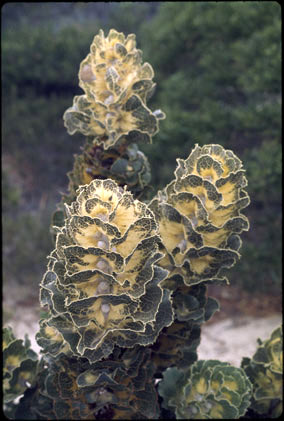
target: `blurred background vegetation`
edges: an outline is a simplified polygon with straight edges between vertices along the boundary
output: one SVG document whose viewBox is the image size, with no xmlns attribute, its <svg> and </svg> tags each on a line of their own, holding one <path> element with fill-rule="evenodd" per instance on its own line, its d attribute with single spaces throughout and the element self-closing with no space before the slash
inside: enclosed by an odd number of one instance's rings
<svg viewBox="0 0 284 421">
<path fill-rule="evenodd" d="M 155 190 L 164 187 L 173 177 L 177 157 L 186 158 L 195 144 L 218 143 L 236 153 L 243 161 L 247 174 L 251 205 L 244 211 L 250 220 L 251 230 L 243 235 L 242 260 L 227 274 L 232 284 L 239 284 L 248 291 L 269 294 L 279 294 L 281 288 L 282 214 L 281 163 L 282 152 L 280 140 L 281 123 L 281 9 L 277 2 L 136 2 L 6 3 L 2 9 L 2 208 L 4 285 L 21 284 L 38 296 L 37 287 L 46 268 L 46 257 L 53 248 L 49 228 L 51 215 L 68 185 L 66 173 L 72 169 L 74 153 L 78 153 L 85 137 L 79 135 L 69 136 L 63 125 L 62 114 L 72 104 L 73 96 L 82 92 L 78 85 L 78 65 L 87 55 L 94 36 L 101 27 L 106 35 L 112 27 L 127 34 L 136 33 L 138 48 L 143 49 L 143 60 L 151 63 L 155 72 L 156 92 L 148 106 L 153 110 L 160 107 L 168 116 L 160 124 L 160 133 L 153 138 L 153 145 L 141 146 L 152 164 L 152 185 Z"/>
</svg>

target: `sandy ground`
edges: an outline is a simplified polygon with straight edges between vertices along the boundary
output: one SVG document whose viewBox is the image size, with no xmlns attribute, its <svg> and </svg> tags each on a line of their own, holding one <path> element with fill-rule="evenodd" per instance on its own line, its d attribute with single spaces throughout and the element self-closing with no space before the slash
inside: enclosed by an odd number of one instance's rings
<svg viewBox="0 0 284 421">
<path fill-rule="evenodd" d="M 39 312 L 34 309 L 23 308 L 17 307 L 14 313 L 9 312 L 6 322 L 4 322 L 4 326 L 8 326 L 12 327 L 14 335 L 19 339 L 24 339 L 26 333 L 31 343 L 31 347 L 38 353 L 40 349 L 35 339 L 35 333 L 39 330 L 39 326 L 38 322 L 40 318 Z M 4 305 L 4 309 L 6 308 Z"/>
<path fill-rule="evenodd" d="M 244 317 L 227 319 L 207 326 L 206 323 L 202 328 L 201 342 L 198 349 L 198 359 L 217 359 L 221 361 L 227 362 L 239 367 L 243 357 L 251 357 L 255 352 L 258 345 L 257 339 L 265 340 L 269 338 L 273 330 L 281 324 L 282 318 L 282 314 L 275 314 L 275 315 L 261 318 L 249 317 Z"/>
</svg>

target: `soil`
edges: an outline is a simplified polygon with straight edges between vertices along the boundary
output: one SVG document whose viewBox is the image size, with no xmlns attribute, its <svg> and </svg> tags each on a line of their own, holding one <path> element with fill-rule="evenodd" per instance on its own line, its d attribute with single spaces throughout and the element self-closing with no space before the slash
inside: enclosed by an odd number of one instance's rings
<svg viewBox="0 0 284 421">
<path fill-rule="evenodd" d="M 272 316 L 276 314 L 282 314 L 282 296 L 281 291 L 278 295 L 255 293 L 249 292 L 236 286 L 230 285 L 208 285 L 208 295 L 218 300 L 220 307 L 220 311 L 216 312 L 213 316 L 206 324 L 209 325 L 230 318 L 248 317 L 257 318 L 264 318 Z"/>
<path fill-rule="evenodd" d="M 281 324 L 282 320 L 282 316 L 280 313 L 269 316 L 260 318 L 247 316 L 236 318 L 229 318 L 210 325 L 206 325 L 202 326 L 201 342 L 198 348 L 198 357 L 200 360 L 205 359 L 217 359 L 221 361 L 227 362 L 237 367 L 240 367 L 243 357 L 252 357 L 258 346 L 257 340 L 260 339 L 263 341 L 269 338 L 273 330 Z"/>
<path fill-rule="evenodd" d="M 258 345 L 257 339 L 265 340 L 269 338 L 273 330 L 282 323 L 282 299 L 281 294 L 277 295 L 252 294 L 235 286 L 230 285 L 226 286 L 213 285 L 208 287 L 208 295 L 216 298 L 219 302 L 220 310 L 214 314 L 210 320 L 202 326 L 201 342 L 198 348 L 198 359 L 216 359 L 230 363 L 236 366 L 240 366 L 243 357 L 252 357 L 255 352 Z"/>
</svg>

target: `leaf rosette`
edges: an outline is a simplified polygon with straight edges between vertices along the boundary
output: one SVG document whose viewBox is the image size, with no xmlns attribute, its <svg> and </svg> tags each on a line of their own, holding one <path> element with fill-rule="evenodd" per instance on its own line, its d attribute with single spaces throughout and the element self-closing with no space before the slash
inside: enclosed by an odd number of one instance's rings
<svg viewBox="0 0 284 421">
<path fill-rule="evenodd" d="M 250 399 L 252 392 L 252 385 L 245 373 L 241 368 L 236 368 L 225 362 L 221 362 L 216 360 L 199 360 L 193 364 L 187 372 L 181 371 L 174 367 L 167 369 L 164 373 L 164 377 L 159 386 L 159 392 L 163 399 L 163 406 L 167 409 L 174 411 L 177 419 L 237 419 L 244 415 L 250 403 Z"/>
<path fill-rule="evenodd" d="M 52 347 L 46 347 L 46 352 L 60 352 L 67 342 L 73 355 L 85 357 L 93 362 L 109 355 L 116 344 L 122 347 L 132 347 L 137 344 L 146 345 L 153 343 L 162 328 L 172 323 L 172 312 L 169 291 L 162 289 L 159 284 L 167 276 L 167 272 L 156 264 L 162 256 L 158 249 L 159 236 L 156 222 L 152 213 L 146 205 L 136 199 L 125 189 L 120 189 L 113 180 L 93 180 L 89 185 L 79 187 L 76 201 L 66 208 L 66 217 L 64 227 L 57 228 L 56 247 L 49 257 L 48 269 L 41 283 L 40 301 L 42 305 L 48 305 L 51 315 L 50 319 L 41 321 L 42 330 L 39 336 L 50 337 Z M 56 329 L 53 333 L 50 328 Z"/>
<path fill-rule="evenodd" d="M 243 358 L 242 366 L 253 384 L 253 396 L 251 408 L 258 414 L 265 415 L 270 418 L 278 418 L 282 414 L 283 408 L 283 340 L 282 325 L 272 332 L 271 337 L 267 340 L 263 342 L 259 339 L 259 346 L 252 358 Z"/>
<path fill-rule="evenodd" d="M 152 136 L 158 132 L 158 120 L 166 117 L 159 109 L 153 112 L 146 106 L 146 102 L 153 92 L 156 85 L 152 81 L 154 74 L 153 69 L 149 63 L 142 64 L 142 52 L 136 48 L 135 34 L 131 34 L 126 37 L 112 28 L 106 38 L 102 30 L 95 36 L 90 48 L 90 52 L 80 65 L 79 76 L 79 85 L 86 94 L 74 97 L 73 106 L 66 110 L 64 117 L 65 125 L 69 134 L 80 132 L 87 136 L 92 136 L 96 143 L 102 144 L 105 149 L 113 146 L 125 137 L 133 142 L 141 141 L 150 142 Z"/>
<path fill-rule="evenodd" d="M 170 271 L 169 277 L 178 281 L 182 278 L 184 282 L 188 286 L 211 280 L 213 277 L 217 282 L 220 269 L 231 267 L 240 256 L 238 251 L 241 245 L 240 234 L 249 228 L 248 219 L 239 212 L 249 204 L 249 198 L 244 189 L 247 184 L 245 173 L 241 162 L 230 150 L 226 150 L 219 145 L 212 144 L 201 147 L 197 145 L 186 160 L 178 159 L 178 166 L 175 172 L 175 179 L 153 199 L 149 206 L 154 212 L 159 225 L 159 230 L 163 243 L 162 251 L 166 253 L 165 257 L 160 261 L 160 265 Z"/>
</svg>

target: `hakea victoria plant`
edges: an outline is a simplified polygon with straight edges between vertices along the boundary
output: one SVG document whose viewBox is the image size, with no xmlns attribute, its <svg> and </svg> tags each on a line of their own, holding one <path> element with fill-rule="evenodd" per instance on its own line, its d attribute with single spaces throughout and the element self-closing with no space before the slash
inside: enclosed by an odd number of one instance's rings
<svg viewBox="0 0 284 421">
<path fill-rule="evenodd" d="M 253 394 L 251 408 L 250 408 L 253 414 L 260 414 L 265 417 L 274 418 L 280 417 L 283 411 L 283 338 L 282 325 L 272 332 L 271 337 L 264 341 L 259 339 L 258 342 L 259 346 L 252 358 L 243 357 L 242 366 L 253 385 Z"/>
<path fill-rule="evenodd" d="M 174 410 L 176 415 L 177 419 L 235 419 L 245 414 L 247 408 L 249 404 L 252 391 L 252 386 L 250 381 L 241 368 L 232 367 L 227 363 L 214 360 L 199 360 L 194 363 L 187 372 L 179 370 L 175 367 L 169 368 L 165 371 L 163 380 L 159 385 L 160 394 L 164 398 L 163 405 Z"/>
<path fill-rule="evenodd" d="M 111 30 L 106 38 L 102 30 L 95 37 L 91 45 L 90 54 L 82 61 L 79 73 L 80 86 L 86 94 L 74 97 L 73 106 L 66 111 L 64 115 L 65 124 L 69 133 L 81 132 L 82 134 L 96 138 L 96 142 L 101 143 L 107 149 L 127 138 L 127 142 L 134 142 L 142 140 L 148 142 L 158 130 L 158 119 L 164 118 L 164 114 L 159 110 L 153 112 L 147 107 L 146 102 L 153 92 L 155 85 L 152 80 L 154 75 L 153 69 L 149 63 L 142 64 L 142 52 L 136 48 L 135 35 L 131 34 L 125 39 L 124 34 Z"/>
<path fill-rule="evenodd" d="M 172 322 L 171 304 L 168 291 L 159 285 L 168 273 L 157 265 L 162 255 L 158 249 L 158 228 L 152 213 L 144 203 L 133 199 L 131 193 L 120 190 L 113 180 L 105 180 L 95 180 L 79 189 L 77 200 L 67 207 L 68 216 L 63 227 L 58 231 L 55 250 L 51 253 L 47 271 L 41 285 L 41 303 L 50 307 L 51 317 L 44 321 L 44 331 L 49 332 L 50 328 L 55 328 L 63 337 L 62 347 L 68 344 L 73 354 L 87 358 L 92 362 L 108 356 L 116 344 L 122 347 L 130 347 L 136 344 L 148 345 L 154 341 L 161 329 Z M 53 334 L 51 340 L 53 346 Z"/>
<path fill-rule="evenodd" d="M 276 330 L 269 341 L 262 343 L 252 359 L 245 358 L 241 369 L 216 360 L 199 361 L 197 349 L 200 342 L 201 327 L 219 308 L 218 302 L 207 294 L 207 284 L 228 281 L 222 271 L 231 267 L 240 257 L 241 233 L 249 228 L 248 220 L 241 212 L 250 202 L 245 189 L 247 182 L 241 161 L 232 152 L 216 144 L 195 147 L 186 160 L 178 159 L 174 180 L 148 203 L 141 200 L 151 178 L 150 165 L 144 153 L 138 149 L 140 143 L 150 142 L 159 129 L 159 120 L 166 117 L 161 110 L 151 111 L 147 104 L 155 88 L 151 64 L 142 62 L 142 52 L 136 48 L 135 35 L 126 36 L 112 29 L 106 37 L 102 30 L 95 36 L 88 56 L 82 61 L 79 71 L 79 85 L 85 93 L 74 97 L 73 105 L 64 113 L 64 123 L 69 134 L 79 132 L 85 136 L 82 153 L 75 156 L 73 169 L 68 173 L 69 185 L 53 216 L 51 229 L 55 247 L 48 257 L 47 270 L 40 284 L 40 300 L 45 315 L 40 321 L 36 339 L 41 349 L 40 359 L 31 349 L 29 341 L 16 340 L 10 328 L 5 328 L 3 336 L 4 400 L 5 415 L 12 419 L 148 419 L 171 418 L 215 419 L 257 416 L 278 416 L 281 410 L 282 365 L 281 358 L 282 331 Z"/>
<path fill-rule="evenodd" d="M 150 207 L 154 212 L 159 224 L 160 233 L 162 238 L 162 249 L 166 253 L 160 265 L 170 271 L 167 284 L 169 286 L 176 282 L 181 285 L 190 286 L 217 278 L 221 268 L 226 267 L 231 267 L 239 257 L 238 250 L 241 244 L 238 234 L 249 227 L 247 218 L 240 214 L 240 210 L 249 204 L 249 197 L 243 188 L 248 184 L 240 161 L 232 152 L 214 144 L 201 147 L 197 145 L 186 160 L 179 159 L 174 180 L 152 200 Z"/>
<path fill-rule="evenodd" d="M 30 347 L 30 342 L 26 336 L 24 344 L 22 339 L 16 339 L 11 329 L 12 328 L 5 328 L 3 335 L 3 378 L 4 402 L 10 402 L 24 393 L 28 385 L 32 385 L 36 375 L 37 361 L 37 355 Z"/>
<path fill-rule="evenodd" d="M 94 38 L 88 55 L 81 63 L 79 73 L 79 85 L 85 93 L 74 97 L 73 106 L 67 109 L 63 116 L 65 125 L 69 134 L 73 134 L 77 132 L 84 134 L 86 138 L 82 154 L 76 155 L 73 169 L 68 175 L 70 180 L 69 187 L 69 194 L 63 196 L 63 203 L 59 204 L 53 218 L 54 225 L 63 225 L 65 216 L 64 203 L 70 203 L 76 199 L 76 190 L 80 185 L 90 183 L 93 179 L 110 178 L 114 180 L 122 187 L 127 185 L 135 196 L 141 195 L 150 181 L 151 177 L 150 166 L 147 158 L 143 152 L 139 150 L 137 143 L 152 143 L 152 137 L 159 131 L 159 120 L 164 119 L 166 115 L 160 110 L 151 111 L 147 106 L 147 102 L 153 93 L 156 85 L 152 80 L 154 76 L 154 72 L 150 64 L 142 62 L 142 51 L 136 48 L 135 34 L 131 34 L 126 39 L 123 33 L 119 33 L 112 29 L 106 38 L 102 30 Z"/>
</svg>

